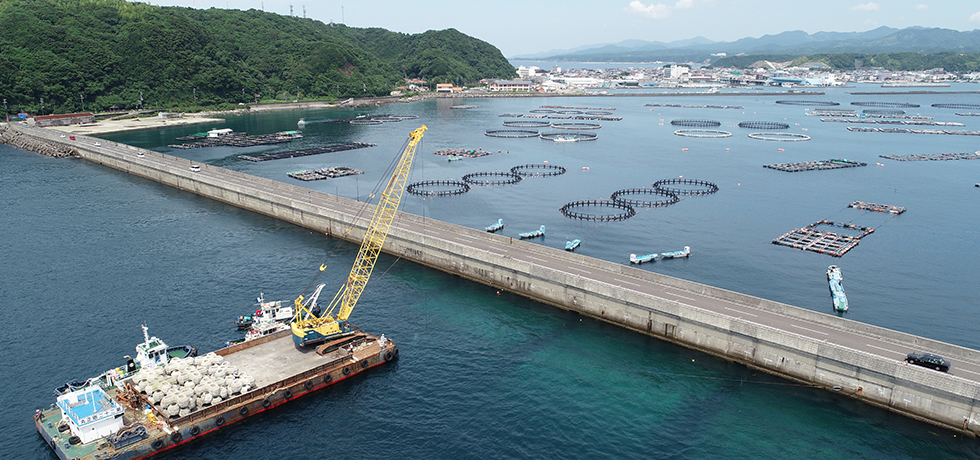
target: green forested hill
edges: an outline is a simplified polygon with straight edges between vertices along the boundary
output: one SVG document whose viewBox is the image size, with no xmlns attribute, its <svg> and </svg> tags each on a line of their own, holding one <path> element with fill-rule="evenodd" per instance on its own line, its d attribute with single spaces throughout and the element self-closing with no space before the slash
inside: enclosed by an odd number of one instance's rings
<svg viewBox="0 0 980 460">
<path fill-rule="evenodd" d="M 361 29 L 256 11 L 162 7 L 119 0 L 0 0 L 0 97 L 6 99 L 11 111 L 38 112 L 43 97 L 46 113 L 75 111 L 104 109 L 114 105 L 132 109 L 142 95 L 145 106 L 157 108 L 220 107 L 262 99 L 331 98 L 386 95 L 406 77 L 461 84 L 484 78 L 513 78 L 515 70 L 494 46 L 451 29 L 412 35 L 377 29 Z"/>
</svg>

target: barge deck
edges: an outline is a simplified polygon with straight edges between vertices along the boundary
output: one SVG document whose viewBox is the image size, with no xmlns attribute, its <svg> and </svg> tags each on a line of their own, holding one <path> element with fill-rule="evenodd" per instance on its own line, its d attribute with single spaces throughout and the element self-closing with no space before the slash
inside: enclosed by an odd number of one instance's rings
<svg viewBox="0 0 980 460">
<path fill-rule="evenodd" d="M 252 341 L 217 350 L 215 354 L 255 379 L 254 389 L 202 408 L 181 417 L 168 417 L 161 407 L 152 403 L 148 395 L 139 391 L 132 378 L 120 380 L 117 385 L 103 388 L 109 399 L 123 408 L 123 429 L 83 444 L 63 422 L 63 411 L 55 405 L 35 413 L 35 422 L 38 432 L 59 458 L 64 460 L 143 459 L 164 452 L 256 414 L 283 404 L 395 359 L 399 356 L 397 347 L 383 337 L 359 331 L 366 338 L 350 347 L 340 348 L 321 355 L 314 348 L 300 349 L 294 346 L 290 331 L 286 330 Z"/>
</svg>

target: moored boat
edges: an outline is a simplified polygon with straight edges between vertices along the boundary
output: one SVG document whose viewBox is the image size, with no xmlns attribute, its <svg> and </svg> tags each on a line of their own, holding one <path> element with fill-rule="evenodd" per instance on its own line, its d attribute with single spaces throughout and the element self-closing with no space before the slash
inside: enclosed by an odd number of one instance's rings
<svg viewBox="0 0 980 460">
<path fill-rule="evenodd" d="M 565 249 L 567 251 L 573 251 L 580 245 L 581 241 L 580 239 L 574 239 L 574 240 L 566 242 Z"/>
<path fill-rule="evenodd" d="M 630 254 L 630 262 L 633 264 L 641 264 L 646 262 L 655 261 L 659 260 L 661 254 L 657 253 L 648 254 L 643 256 L 638 256 L 635 254 Z"/>
<path fill-rule="evenodd" d="M 498 219 L 496 223 L 489 226 L 485 227 L 485 231 L 490 232 L 495 232 L 502 229 L 504 226 L 502 219 Z"/>
<path fill-rule="evenodd" d="M 662 259 L 683 258 L 689 257 L 691 253 L 689 246 L 685 246 L 683 250 L 678 251 L 666 252 L 660 254 Z"/>
<path fill-rule="evenodd" d="M 542 225 L 539 230 L 527 232 L 519 233 L 519 238 L 524 239 L 533 238 L 545 235 L 545 225 Z"/>
<path fill-rule="evenodd" d="M 827 276 L 829 287 L 832 297 L 834 310 L 837 312 L 844 312 L 848 310 L 848 303 L 846 295 L 842 287 L 842 273 L 840 268 L 835 265 L 828 266 Z"/>
</svg>

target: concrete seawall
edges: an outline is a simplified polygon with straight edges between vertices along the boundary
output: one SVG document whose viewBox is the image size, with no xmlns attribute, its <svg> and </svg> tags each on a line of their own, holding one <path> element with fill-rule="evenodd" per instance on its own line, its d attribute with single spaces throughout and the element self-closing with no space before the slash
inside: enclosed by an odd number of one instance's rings
<svg viewBox="0 0 980 460">
<path fill-rule="evenodd" d="M 980 351 L 962 347 L 651 272 L 400 212 L 384 246 L 386 252 L 468 279 L 729 359 L 793 380 L 824 387 L 906 415 L 971 434 L 980 434 Z M 21 144 L 51 151 L 73 150 L 81 158 L 229 204 L 359 243 L 368 220 L 355 218 L 356 212 L 364 203 L 205 164 L 199 173 L 190 171 L 188 160 L 106 141 L 96 148 L 97 139 L 79 136 L 77 141 L 67 141 L 59 131 L 13 126 L 6 133 L 0 125 L 0 138 L 21 138 Z M 910 351 L 932 351 L 951 359 L 961 374 L 952 375 L 904 364 L 899 356 Z M 892 355 L 883 355 L 857 346 L 872 341 Z M 798 328 L 772 326 L 771 317 L 790 322 Z M 683 291 L 674 300 L 659 292 Z M 832 339 L 839 334 L 845 335 L 847 340 Z"/>
</svg>

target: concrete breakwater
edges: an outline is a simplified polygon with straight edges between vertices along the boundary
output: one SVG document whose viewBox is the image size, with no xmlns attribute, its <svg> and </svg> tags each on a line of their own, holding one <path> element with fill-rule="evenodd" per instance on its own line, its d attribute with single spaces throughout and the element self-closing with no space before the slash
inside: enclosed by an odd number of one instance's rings
<svg viewBox="0 0 980 460">
<path fill-rule="evenodd" d="M 26 135 L 18 130 L 10 129 L 4 124 L 0 124 L 0 144 L 7 144 L 15 147 L 44 155 L 58 158 L 75 157 L 79 156 L 76 150 L 70 146 L 53 143 L 38 139 L 30 135 Z"/>
<path fill-rule="evenodd" d="M 385 246 L 386 252 L 474 281 L 729 359 L 787 378 L 836 391 L 904 414 L 964 432 L 980 434 L 980 381 L 980 351 L 973 350 L 767 300 L 564 251 L 400 212 Z M 79 136 L 74 146 L 56 130 L 12 126 L 14 130 L 55 147 L 74 147 L 82 158 L 216 200 L 353 241 L 361 240 L 367 221 L 355 217 L 364 203 L 209 165 L 191 172 L 189 160 L 123 145 Z M 948 374 L 905 364 L 901 360 L 910 350 L 935 352 L 953 361 L 954 369 Z"/>
</svg>

